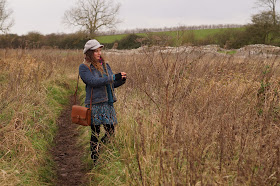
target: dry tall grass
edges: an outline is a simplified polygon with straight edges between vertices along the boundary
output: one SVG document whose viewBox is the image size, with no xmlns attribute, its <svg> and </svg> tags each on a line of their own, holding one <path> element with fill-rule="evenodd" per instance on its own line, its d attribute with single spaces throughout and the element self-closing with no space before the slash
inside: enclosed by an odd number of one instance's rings
<svg viewBox="0 0 280 186">
<path fill-rule="evenodd" d="M 269 58 L 249 57 L 240 57 L 215 53 L 209 53 L 198 50 L 174 52 L 147 48 L 139 53 L 107 54 L 107 60 L 115 72 L 124 71 L 128 73 L 128 81 L 124 86 L 116 90 L 118 99 L 116 106 L 119 123 L 115 139 L 112 144 L 104 148 L 98 165 L 92 172 L 95 181 L 102 185 L 110 184 L 121 185 L 276 185 L 280 183 L 280 166 L 279 109 L 280 79 L 278 75 L 280 71 L 279 60 L 278 56 Z M 48 184 L 38 178 L 41 169 L 53 162 L 46 160 L 46 149 L 55 130 L 54 121 L 59 109 L 59 103 L 54 103 L 47 95 L 63 100 L 65 89 L 53 88 L 49 85 L 70 86 L 69 81 L 75 83 L 79 63 L 81 63 L 81 51 L 37 50 L 1 50 L 0 55 L 0 89 L 0 122 L 0 184 Z"/>
<path fill-rule="evenodd" d="M 114 70 L 127 72 L 129 78 L 126 85 L 117 90 L 118 103 L 116 103 L 119 121 L 118 131 L 112 148 L 113 152 L 104 153 L 103 158 L 109 165 L 101 164 L 92 172 L 95 180 L 99 180 L 99 184 L 134 185 L 276 185 L 280 183 L 280 125 L 280 100 L 280 60 L 278 56 L 266 58 L 254 57 L 237 57 L 230 55 L 203 52 L 199 50 L 174 52 L 163 50 L 155 51 L 151 48 L 146 48 L 141 53 L 131 54 L 108 54 L 107 58 Z"/>
<path fill-rule="evenodd" d="M 0 50 L 0 66 L 1 70 L 0 75 L 0 142 L 0 185 L 11 185 L 22 184 L 41 185 L 44 181 L 52 179 L 53 175 L 50 168 L 52 161 L 47 153 L 53 137 L 55 128 L 55 120 L 61 107 L 60 103 L 55 101 L 54 95 L 63 101 L 67 87 L 74 84 L 69 81 L 70 76 L 77 71 L 77 66 L 81 60 L 81 55 L 74 51 L 44 50 L 19 50 Z M 42 174 L 45 178 L 41 178 Z"/>
</svg>

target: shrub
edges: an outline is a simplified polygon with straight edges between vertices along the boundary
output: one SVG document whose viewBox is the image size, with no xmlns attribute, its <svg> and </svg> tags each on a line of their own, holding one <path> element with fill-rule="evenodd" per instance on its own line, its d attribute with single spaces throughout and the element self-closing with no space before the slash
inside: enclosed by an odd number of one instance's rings
<svg viewBox="0 0 280 186">
<path fill-rule="evenodd" d="M 141 38 L 142 38 L 144 37 L 134 34 L 130 34 L 128 35 L 122 39 L 118 41 L 117 40 L 118 45 L 117 49 L 132 49 L 139 48 L 141 45 L 142 44 L 138 41 L 137 40 Z"/>
<path fill-rule="evenodd" d="M 195 34 L 193 30 L 189 30 L 185 32 L 182 38 L 182 44 L 186 44 L 190 45 L 195 44 L 196 38 L 195 39 Z"/>
<path fill-rule="evenodd" d="M 239 48 L 247 44 L 247 40 L 245 36 L 246 35 L 244 30 L 234 29 L 228 29 L 221 31 L 213 36 L 215 38 L 217 43 L 220 47 L 228 49 L 235 48 Z"/>
</svg>

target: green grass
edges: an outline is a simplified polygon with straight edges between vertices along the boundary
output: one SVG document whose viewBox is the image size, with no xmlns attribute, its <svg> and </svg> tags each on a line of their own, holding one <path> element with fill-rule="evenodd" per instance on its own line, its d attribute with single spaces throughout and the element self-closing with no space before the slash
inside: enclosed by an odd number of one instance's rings
<svg viewBox="0 0 280 186">
<path fill-rule="evenodd" d="M 8 125 L 12 118 L 14 114 L 14 112 L 13 108 L 8 107 L 4 107 L 2 111 L 0 113 L 0 122 L 2 126 L 0 127 L 6 127 L 4 126 Z M 7 103 L 6 105 L 8 105 Z"/>
<path fill-rule="evenodd" d="M 1 72 L 0 77 L 0 83 L 5 83 L 8 75 L 8 72 Z"/>
<path fill-rule="evenodd" d="M 36 133 L 31 136 L 34 148 L 43 153 L 37 155 L 39 156 L 44 156 L 39 159 L 44 159 L 43 165 L 40 165 L 38 172 L 39 180 L 44 183 L 51 183 L 56 176 L 54 172 L 53 173 L 54 162 L 51 156 L 48 152 L 51 145 L 53 145 L 53 138 L 57 130 L 56 119 L 59 115 L 64 106 L 69 103 L 69 96 L 72 92 L 69 90 L 73 90 L 75 85 L 75 81 L 70 81 L 65 78 L 61 78 L 59 81 L 47 83 L 47 97 L 48 103 L 47 108 L 51 109 L 55 116 L 52 118 L 42 116 L 38 116 L 43 120 L 40 122 L 47 124 L 48 127 L 43 129 L 41 133 Z"/>
<path fill-rule="evenodd" d="M 29 111 L 29 115 L 35 115 L 29 121 L 25 121 L 33 128 L 26 132 L 26 136 L 29 138 L 36 153 L 36 157 L 41 163 L 32 170 L 26 170 L 22 171 L 21 179 L 21 183 L 25 185 L 34 184 L 34 181 L 40 183 L 52 183 L 56 178 L 56 172 L 54 172 L 53 168 L 55 164 L 51 154 L 49 152 L 50 147 L 53 145 L 53 139 L 57 130 L 56 120 L 60 114 L 61 110 L 63 109 L 64 105 L 68 104 L 71 91 L 69 91 L 69 87 L 71 87 L 70 90 L 73 90 L 75 85 L 75 81 L 70 81 L 63 78 L 58 81 L 53 82 L 53 81 L 48 82 L 45 84 L 47 88 L 47 92 L 46 96 L 47 104 L 43 106 L 39 106 L 29 105 L 28 109 Z M 32 126 L 34 127 L 35 131 Z"/>
<path fill-rule="evenodd" d="M 236 53 L 238 51 L 234 50 L 231 50 L 227 51 L 219 51 L 217 52 L 222 53 L 232 55 Z"/>
<path fill-rule="evenodd" d="M 196 39 L 203 39 L 207 37 L 208 36 L 213 35 L 220 32 L 224 30 L 226 30 L 226 28 L 222 28 L 218 29 L 211 29 L 193 30 Z M 96 37 L 97 41 L 98 39 L 100 43 L 112 43 L 122 39 L 129 34 L 118 34 L 120 35 L 116 35 L 100 36 Z M 181 36 L 185 33 L 190 31 L 167 31 L 165 32 L 159 32 L 147 33 L 149 34 L 158 35 L 162 35 L 171 36 L 172 38 L 176 38 Z M 145 33 L 138 33 L 135 35 L 143 36 L 147 36 L 147 34 Z M 243 28 L 231 28 L 241 30 L 245 28 Z"/>
<path fill-rule="evenodd" d="M 27 111 L 23 123 L 25 123 L 24 128 L 18 130 L 24 132 L 25 132 L 25 144 L 16 144 L 5 157 L 5 164 L 2 164 L 2 169 L 10 171 L 13 170 L 10 174 L 14 174 L 18 172 L 20 178 L 17 182 L 21 185 L 45 185 L 42 183 L 51 183 L 55 180 L 56 174 L 53 169 L 55 163 L 54 162 L 52 157 L 49 153 L 50 146 L 52 145 L 53 140 L 57 127 L 55 122 L 63 107 L 68 101 L 69 92 L 64 88 L 50 82 L 47 83 L 48 89 L 47 93 L 42 95 L 42 100 L 47 96 L 48 103 L 41 105 L 35 105 L 32 103 L 23 105 Z M 0 116 L 0 121 L 11 121 L 14 113 L 9 106 L 3 110 Z M 23 146 L 31 144 L 34 153 L 26 154 L 24 158 L 17 158 L 21 155 L 23 147 Z M 30 161 L 32 159 L 38 159 L 38 164 L 33 166 L 26 162 Z M 4 156 L 7 153 L 4 151 L 0 151 L 0 157 Z M 30 151 L 30 145 L 26 148 Z M 61 91 L 53 91 L 58 89 Z M 74 83 L 72 87 L 74 88 Z"/>
<path fill-rule="evenodd" d="M 112 43 L 125 37 L 127 35 L 125 34 L 121 34 L 119 35 L 115 35 L 101 36 L 96 37 L 97 40 L 101 43 Z"/>
<path fill-rule="evenodd" d="M 203 39 L 208 36 L 211 35 L 217 34 L 218 33 L 224 30 L 225 29 L 205 29 L 203 30 L 196 30 L 194 31 L 195 35 L 196 38 L 199 39 Z"/>
</svg>

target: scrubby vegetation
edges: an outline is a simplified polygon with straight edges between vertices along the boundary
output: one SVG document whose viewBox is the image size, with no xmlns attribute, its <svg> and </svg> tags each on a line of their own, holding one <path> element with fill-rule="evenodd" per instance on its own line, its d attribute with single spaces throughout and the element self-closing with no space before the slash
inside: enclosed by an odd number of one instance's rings
<svg viewBox="0 0 280 186">
<path fill-rule="evenodd" d="M 103 148 L 98 164 L 91 172 L 94 185 L 199 185 L 276 185 L 280 183 L 279 152 L 280 94 L 279 78 L 280 66 L 279 59 L 275 56 L 264 58 L 257 56 L 250 57 L 221 54 L 193 49 L 187 51 L 175 49 L 171 50 L 156 50 L 152 47 L 143 49 L 141 53 L 127 54 L 122 55 L 110 53 L 107 58 L 111 63 L 112 68 L 118 71 L 123 70 L 129 73 L 129 78 L 125 86 L 117 90 L 118 101 L 116 105 L 119 121 L 116 135 L 111 144 Z"/>
<path fill-rule="evenodd" d="M 247 56 L 203 51 L 196 47 L 168 49 L 148 46 L 135 53 L 106 53 L 106 58 L 115 72 L 126 71 L 129 77 L 126 84 L 117 90 L 118 101 L 115 105 L 119 121 L 113 141 L 102 148 L 99 161 L 88 174 L 93 185 L 193 185 L 199 184 L 208 185 L 276 185 L 280 183 L 279 156 L 280 90 L 279 81 L 280 65 L 278 55 L 262 57 L 255 55 Z M 73 93 L 78 67 L 83 57 L 82 51 L 50 49 L 38 50 L 0 50 L 1 59 L 0 64 L 2 70 L 0 74 L 1 87 L 0 136 L 1 143 L 0 148 L 0 184 L 45 185 L 54 183 L 55 177 L 53 170 L 54 162 L 48 151 L 51 145 L 56 129 L 55 121 L 63 105 L 67 103 L 68 94 Z M 89 152 L 90 129 L 84 126 L 79 143 Z M 89 155 L 85 154 L 84 158 L 87 163 L 92 166 Z"/>
<path fill-rule="evenodd" d="M 77 72 L 76 65 L 80 60 L 80 55 L 74 51 L 44 50 L 16 50 L 0 50 L 0 64 L 1 68 L 0 77 L 0 90 L 1 88 L 0 100 L 0 185 L 47 185 L 54 181 L 56 176 L 53 170 L 54 162 L 49 152 L 57 128 L 56 124 L 56 120 L 59 115 L 62 108 L 68 101 L 68 96 L 73 93 L 76 76 L 72 77 L 73 73 Z"/>
</svg>

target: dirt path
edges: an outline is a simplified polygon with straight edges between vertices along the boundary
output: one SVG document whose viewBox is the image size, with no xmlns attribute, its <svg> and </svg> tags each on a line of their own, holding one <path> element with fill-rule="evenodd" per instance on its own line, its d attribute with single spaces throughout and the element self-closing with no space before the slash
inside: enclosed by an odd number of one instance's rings
<svg viewBox="0 0 280 186">
<path fill-rule="evenodd" d="M 71 123 L 71 119 L 70 117 L 71 113 L 71 109 L 73 102 L 73 97 L 71 97 L 71 104 L 66 107 L 63 111 L 58 119 L 57 123 L 58 125 L 58 129 L 57 134 L 54 140 L 55 145 L 51 152 L 55 160 L 58 178 L 56 185 L 61 186 L 65 186 L 88 185 L 86 181 L 87 181 L 86 176 L 86 166 L 82 164 L 81 158 L 85 152 L 76 145 L 78 136 L 77 125 Z"/>
</svg>

